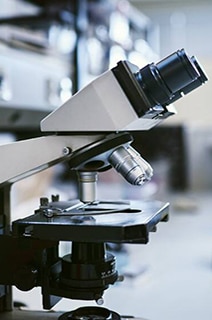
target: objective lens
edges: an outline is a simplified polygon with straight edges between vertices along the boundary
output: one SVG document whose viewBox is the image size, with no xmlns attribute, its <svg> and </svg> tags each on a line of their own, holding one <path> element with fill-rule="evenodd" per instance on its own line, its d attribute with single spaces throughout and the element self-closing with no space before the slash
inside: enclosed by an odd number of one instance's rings
<svg viewBox="0 0 212 320">
<path fill-rule="evenodd" d="M 131 146 L 127 149 L 123 147 L 119 147 L 110 155 L 109 160 L 111 164 L 116 170 L 118 172 L 130 183 L 133 185 L 143 185 L 146 181 L 151 179 L 152 173 L 152 169 L 148 163 L 143 159 L 140 156 Z"/>
<path fill-rule="evenodd" d="M 135 149 L 130 146 L 127 149 L 127 150 L 138 164 L 139 164 L 140 168 L 142 168 L 144 173 L 145 173 L 145 181 L 150 181 L 153 175 L 153 170 L 149 163 L 145 160 L 141 156 Z"/>
<path fill-rule="evenodd" d="M 96 188 L 97 176 L 97 172 L 93 171 L 89 172 L 78 171 L 79 192 L 80 196 L 80 200 L 85 203 L 94 202 L 96 199 Z"/>
</svg>

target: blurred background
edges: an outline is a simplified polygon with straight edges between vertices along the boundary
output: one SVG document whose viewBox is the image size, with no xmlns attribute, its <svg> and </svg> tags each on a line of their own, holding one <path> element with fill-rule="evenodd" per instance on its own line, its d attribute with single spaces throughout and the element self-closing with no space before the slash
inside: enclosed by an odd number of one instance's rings
<svg viewBox="0 0 212 320">
<path fill-rule="evenodd" d="M 208 0 L 130 0 L 105 1 L 97 0 L 0 0 L 0 144 L 33 137 L 40 135 L 39 123 L 42 118 L 63 103 L 86 84 L 109 68 L 114 67 L 119 60 L 128 60 L 141 68 L 148 63 L 155 62 L 179 49 L 184 48 L 189 55 L 195 55 L 210 79 L 212 72 L 212 43 L 210 37 L 212 33 L 212 1 Z M 123 314 L 143 317 L 150 320 L 211 319 L 212 313 L 212 217 L 210 212 L 212 204 L 212 132 L 211 85 L 210 80 L 206 85 L 189 94 L 175 104 L 178 114 L 170 118 L 151 130 L 134 134 L 134 146 L 154 168 L 154 176 L 151 182 L 140 188 L 127 185 L 113 170 L 99 176 L 99 197 L 113 199 L 127 198 L 138 199 L 159 199 L 170 203 L 170 222 L 158 225 L 158 231 L 151 235 L 150 242 L 147 246 L 134 245 L 121 247 L 116 253 L 119 266 L 126 279 L 124 283 L 114 286 L 105 293 L 105 306 Z M 64 166 L 59 165 L 39 174 L 16 183 L 12 191 L 12 218 L 23 217 L 33 213 L 39 203 L 39 197 L 57 192 L 67 199 L 77 197 L 75 178 Z M 14 297 L 16 301 L 25 302 L 30 309 L 42 309 L 39 289 L 25 294 L 14 288 Z M 69 310 L 79 306 L 80 302 L 64 300 L 56 308 L 60 310 Z"/>
</svg>

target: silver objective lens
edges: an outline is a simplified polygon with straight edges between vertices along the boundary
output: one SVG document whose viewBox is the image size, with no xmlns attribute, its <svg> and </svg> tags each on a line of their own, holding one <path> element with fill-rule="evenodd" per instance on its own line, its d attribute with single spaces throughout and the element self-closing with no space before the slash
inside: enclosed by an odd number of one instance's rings
<svg viewBox="0 0 212 320">
<path fill-rule="evenodd" d="M 140 166 L 143 170 L 145 174 L 145 177 L 147 181 L 151 180 L 151 179 L 153 175 L 153 169 L 149 163 L 145 160 L 141 156 L 135 149 L 130 146 L 126 149 Z"/>
<path fill-rule="evenodd" d="M 96 192 L 97 172 L 86 172 L 80 171 L 78 172 L 79 190 L 80 200 L 85 203 L 93 202 L 96 201 Z"/>
<path fill-rule="evenodd" d="M 118 172 L 130 183 L 133 185 L 143 185 L 146 181 L 150 180 L 153 174 L 153 170 L 149 164 L 141 157 L 139 153 L 135 151 L 132 147 L 124 148 L 126 147 L 119 147 L 110 155 L 109 160 L 110 163 L 116 170 Z"/>
</svg>

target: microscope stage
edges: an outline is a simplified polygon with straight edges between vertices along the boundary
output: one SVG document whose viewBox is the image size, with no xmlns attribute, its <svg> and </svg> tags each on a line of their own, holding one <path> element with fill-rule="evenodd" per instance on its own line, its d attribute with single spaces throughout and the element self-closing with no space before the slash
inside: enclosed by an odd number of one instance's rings
<svg viewBox="0 0 212 320">
<path fill-rule="evenodd" d="M 21 219 L 17 220 L 13 222 L 13 234 L 16 236 L 31 237 L 45 240 L 89 242 L 112 242 L 135 243 L 147 243 L 149 238 L 149 232 L 155 231 L 157 223 L 161 221 L 167 221 L 169 204 L 158 201 L 104 201 L 96 203 L 86 204 L 76 200 L 63 202 L 59 201 L 48 203 L 48 206 L 36 210 L 34 215 Z"/>
</svg>

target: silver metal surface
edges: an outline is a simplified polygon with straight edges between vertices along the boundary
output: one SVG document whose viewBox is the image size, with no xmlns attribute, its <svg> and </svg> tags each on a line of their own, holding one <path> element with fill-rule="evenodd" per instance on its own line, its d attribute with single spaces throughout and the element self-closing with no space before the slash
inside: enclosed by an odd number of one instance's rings
<svg viewBox="0 0 212 320">
<path fill-rule="evenodd" d="M 147 130 L 159 123 L 161 120 L 153 119 L 145 119 L 139 118 L 112 72 L 110 69 L 89 84 L 73 96 L 64 104 L 41 121 L 41 131 L 46 132 L 106 132 L 138 130 Z"/>
<path fill-rule="evenodd" d="M 79 192 L 80 200 L 85 203 L 93 202 L 97 200 L 97 189 L 96 185 L 97 179 L 97 172 L 82 172 L 78 171 Z"/>
<path fill-rule="evenodd" d="M 141 156 L 135 149 L 130 146 L 127 149 L 128 151 L 136 161 L 142 169 L 144 173 L 144 182 L 151 180 L 151 179 L 153 175 L 153 170 L 150 164 L 145 160 Z"/>
<path fill-rule="evenodd" d="M 138 152 L 137 152 L 131 147 L 126 148 L 124 147 L 119 147 L 110 155 L 109 160 L 110 162 L 113 166 L 127 181 L 133 185 L 143 185 L 146 181 L 151 179 L 153 172 L 151 166 L 143 159 L 141 157 Z"/>
</svg>

